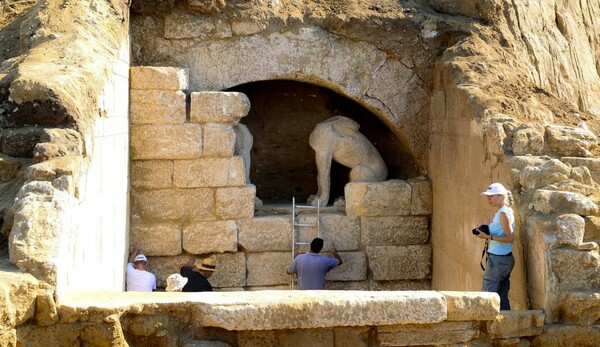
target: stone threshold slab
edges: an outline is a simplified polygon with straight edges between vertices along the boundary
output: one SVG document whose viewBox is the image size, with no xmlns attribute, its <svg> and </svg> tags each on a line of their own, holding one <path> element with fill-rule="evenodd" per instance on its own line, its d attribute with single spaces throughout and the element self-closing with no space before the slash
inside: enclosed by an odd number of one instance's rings
<svg viewBox="0 0 600 347">
<path fill-rule="evenodd" d="M 239 292 L 170 293 L 166 292 L 145 293 L 125 292 L 66 292 L 59 297 L 57 309 L 61 322 L 72 322 L 129 313 L 146 314 L 185 312 L 192 315 L 190 321 L 199 326 L 222 328 L 228 330 L 259 330 L 313 328 L 348 326 L 374 326 L 404 324 L 418 324 L 437 323 L 445 320 L 448 316 L 446 297 L 441 293 L 434 291 L 384 291 L 378 292 L 356 291 L 272 291 Z"/>
</svg>

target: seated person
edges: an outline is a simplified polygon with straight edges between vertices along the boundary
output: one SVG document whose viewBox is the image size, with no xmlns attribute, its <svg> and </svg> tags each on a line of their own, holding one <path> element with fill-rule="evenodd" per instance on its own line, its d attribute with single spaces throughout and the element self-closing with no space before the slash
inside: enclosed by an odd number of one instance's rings
<svg viewBox="0 0 600 347">
<path fill-rule="evenodd" d="M 182 292 L 194 292 L 213 291 L 212 286 L 208 280 L 208 278 L 212 275 L 216 268 L 216 260 L 214 257 L 206 258 L 200 262 L 191 257 L 187 262 L 181 265 L 180 270 L 180 274 L 184 277 L 188 278 L 188 282 L 183 288 Z"/>
</svg>

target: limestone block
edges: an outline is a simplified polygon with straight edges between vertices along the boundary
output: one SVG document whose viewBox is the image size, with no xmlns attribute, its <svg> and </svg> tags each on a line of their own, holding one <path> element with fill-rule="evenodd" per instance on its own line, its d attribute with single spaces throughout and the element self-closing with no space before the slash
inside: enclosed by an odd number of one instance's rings
<svg viewBox="0 0 600 347">
<path fill-rule="evenodd" d="M 251 253 L 247 254 L 247 286 L 258 286 L 281 285 L 290 283 L 291 277 L 286 273 L 288 265 L 291 263 L 291 254 L 288 252 L 267 252 L 263 253 Z"/>
<path fill-rule="evenodd" d="M 597 213 L 598 207 L 592 200 L 580 194 L 561 191 L 554 191 L 539 189 L 534 194 L 533 202 L 535 210 L 536 210 L 542 213 L 549 214 L 562 211 L 570 212 L 584 216 L 593 215 Z"/>
<path fill-rule="evenodd" d="M 182 253 L 182 236 L 181 225 L 174 223 L 150 223 L 148 224 L 136 222 L 138 220 L 133 218 L 130 233 L 130 243 L 134 243 L 138 242 L 141 248 L 142 253 L 146 255 L 159 256 L 178 255 Z"/>
<path fill-rule="evenodd" d="M 240 157 L 230 157 L 228 158 L 203 158 L 191 160 L 178 160 L 174 161 L 174 186 L 178 188 L 213 187 L 244 186 L 245 176 L 243 159 Z"/>
<path fill-rule="evenodd" d="M 130 90 L 130 102 L 129 106 L 130 122 L 133 125 L 146 124 L 183 124 L 186 120 L 186 95 L 181 91 L 149 90 Z"/>
<path fill-rule="evenodd" d="M 326 281 L 325 288 L 327 290 L 340 290 L 365 291 L 369 291 L 369 281 Z"/>
<path fill-rule="evenodd" d="M 542 165 L 527 167 L 521 170 L 519 181 L 524 188 L 528 190 L 532 190 L 544 187 L 548 185 L 570 179 L 571 169 L 572 168 L 556 159 L 545 161 Z"/>
<path fill-rule="evenodd" d="M 365 182 L 350 182 L 345 186 L 346 208 L 347 215 L 352 216 L 384 216 L 407 215 L 411 215 L 411 205 L 412 193 L 410 183 L 400 180 L 389 180 L 384 182 L 369 183 Z"/>
<path fill-rule="evenodd" d="M 351 346 L 356 347 L 369 347 L 369 336 L 371 331 L 370 327 L 333 327 L 334 337 L 334 347 L 347 347 Z"/>
<path fill-rule="evenodd" d="M 408 246 L 367 246 L 367 255 L 370 269 L 373 275 L 373 280 L 392 280 L 415 279 L 429 279 L 431 276 L 431 255 L 432 253 L 430 245 L 412 245 Z"/>
<path fill-rule="evenodd" d="M 408 280 L 386 281 L 381 281 L 369 280 L 369 290 L 374 291 L 404 291 L 427 290 L 431 290 L 431 280 Z"/>
<path fill-rule="evenodd" d="M 212 92 L 206 91 L 204 92 L 195 92 L 191 93 L 191 100 L 190 119 L 192 122 L 207 123 L 216 123 L 237 124 L 241 118 L 248 114 L 250 107 L 250 102 L 248 98 L 245 94 L 237 92 Z"/>
<path fill-rule="evenodd" d="M 405 346 L 428 345 L 450 345 L 462 343 L 475 339 L 479 336 L 479 329 L 471 322 L 443 322 L 435 324 L 426 324 L 418 325 L 414 324 L 383 326 L 377 326 L 377 336 L 380 346 Z"/>
<path fill-rule="evenodd" d="M 548 145 L 552 151 L 559 155 L 565 156 L 588 157 L 592 156 L 591 151 L 597 147 L 598 138 L 591 131 L 576 127 L 572 127 L 557 125 L 548 125 L 546 128 L 546 136 Z"/>
<path fill-rule="evenodd" d="M 280 346 L 303 346 L 326 347 L 334 345 L 334 335 L 332 329 L 297 329 L 293 330 L 286 330 L 279 333 Z"/>
<path fill-rule="evenodd" d="M 569 164 L 573 167 L 583 166 L 587 167 L 590 171 L 592 177 L 596 183 L 600 183 L 600 158 L 589 158 L 567 157 L 561 157 L 561 161 L 567 164 Z"/>
<path fill-rule="evenodd" d="M 84 342 L 80 335 L 81 333 L 79 329 L 74 329 L 73 325 L 65 324 L 56 324 L 46 327 L 34 325 L 28 325 L 21 327 L 17 330 L 17 337 L 18 345 L 31 346 L 74 346 Z M 111 345 L 111 341 L 105 340 L 104 343 Z M 118 343 L 113 345 L 119 345 Z"/>
<path fill-rule="evenodd" d="M 432 213 L 432 209 L 433 199 L 431 181 L 425 178 L 411 178 L 407 180 L 411 187 L 411 215 L 429 215 Z"/>
<path fill-rule="evenodd" d="M 333 281 L 362 281 L 367 279 L 367 267 L 366 256 L 364 252 L 339 252 L 340 257 L 343 259 L 344 263 L 341 265 L 331 270 L 326 276 L 326 280 Z"/>
<path fill-rule="evenodd" d="M 34 161 L 39 163 L 53 158 L 57 158 L 72 155 L 79 156 L 83 154 L 83 139 L 81 133 L 73 129 L 49 128 L 51 129 L 44 129 L 40 136 L 39 142 L 35 147 L 33 153 Z"/>
<path fill-rule="evenodd" d="M 338 251 L 348 251 L 360 249 L 360 221 L 358 217 L 354 216 L 347 216 L 343 214 L 331 213 L 324 214 L 322 213 L 320 217 L 320 237 L 325 241 L 323 250 L 328 251 L 334 243 Z M 301 240 L 309 242 L 315 237 L 317 237 L 318 232 L 316 227 L 302 227 L 302 235 L 306 238 Z M 297 219 L 299 223 L 316 224 L 316 214 L 301 214 Z"/>
<path fill-rule="evenodd" d="M 272 330 L 264 331 L 250 331 L 240 331 L 237 335 L 237 339 L 238 347 L 245 347 L 268 346 L 279 346 L 278 332 Z"/>
<path fill-rule="evenodd" d="M 216 124 L 209 124 L 204 124 L 204 130 L 203 157 L 231 157 L 234 153 L 234 147 L 236 140 L 236 136 L 234 130 L 230 125 Z"/>
<path fill-rule="evenodd" d="M 578 166 L 580 167 L 573 167 L 571 171 L 571 177 L 578 182 L 588 185 L 594 184 L 593 183 L 593 179 L 590 171 L 587 167 L 583 166 Z"/>
<path fill-rule="evenodd" d="M 185 12 L 183 13 L 169 13 L 165 15 L 164 23 L 164 37 L 167 39 L 176 39 L 193 38 L 206 39 L 213 38 L 213 34 L 215 30 L 215 26 L 214 19 L 210 17 L 198 16 Z"/>
<path fill-rule="evenodd" d="M 133 160 L 131 164 L 130 182 L 133 187 L 138 188 L 152 189 L 155 188 L 169 188 L 173 187 L 173 161 L 163 160 L 143 160 L 145 161 Z"/>
<path fill-rule="evenodd" d="M 580 195 L 587 196 L 592 195 L 595 191 L 597 185 L 587 184 L 581 183 L 574 179 L 566 180 L 551 184 L 543 187 L 542 189 L 546 190 L 557 191 L 562 191 L 580 194 Z"/>
<path fill-rule="evenodd" d="M 265 30 L 268 24 L 267 22 L 259 22 L 255 20 L 247 21 L 239 21 L 233 20 L 231 23 L 232 34 L 235 36 L 242 36 L 249 35 L 261 32 L 261 31 Z"/>
<path fill-rule="evenodd" d="M 191 224 L 183 228 L 183 249 L 187 252 L 194 254 L 221 253 L 228 252 L 237 252 L 237 226 L 235 221 L 213 221 L 209 222 L 199 222 Z"/>
<path fill-rule="evenodd" d="M 515 129 L 512 136 L 512 150 L 515 155 L 538 155 L 542 154 L 544 146 L 544 136 L 545 130 L 543 125 L 535 123 L 529 123 L 527 124 L 522 124 Z"/>
<path fill-rule="evenodd" d="M 130 67 L 130 89 L 135 90 L 187 90 L 189 82 L 188 72 L 188 68 L 164 67 L 142 66 Z"/>
<path fill-rule="evenodd" d="M 130 127 L 130 139 L 131 159 L 195 159 L 201 157 L 202 147 L 202 133 L 200 125 L 196 124 L 182 124 L 180 125 L 138 125 Z"/>
<path fill-rule="evenodd" d="M 496 293 L 480 292 L 467 292 L 441 291 L 440 293 L 444 295 L 447 301 L 448 313 L 447 321 L 475 321 L 479 320 L 483 321 L 488 320 L 492 320 L 498 315 L 500 308 L 500 301 L 499 297 Z"/>
<path fill-rule="evenodd" d="M 544 326 L 544 312 L 541 310 L 531 310 L 527 311 L 503 311 L 493 320 L 487 323 L 487 333 L 492 339 L 503 338 L 508 338 L 540 335 Z"/>
<path fill-rule="evenodd" d="M 248 252 L 281 251 L 291 251 L 292 237 L 292 222 L 290 216 L 268 216 L 237 221 L 239 232 L 239 247 Z"/>
<path fill-rule="evenodd" d="M 12 347 L 13 346 L 17 346 L 17 338 L 16 329 L 10 329 L 8 330 L 4 330 L 0 331 L 0 343 L 4 346 L 8 346 Z"/>
<path fill-rule="evenodd" d="M 56 303 L 54 299 L 54 290 L 48 290 L 40 289 L 36 298 L 36 320 L 39 326 L 48 326 L 53 324 L 58 321 L 58 316 L 57 312 Z"/>
<path fill-rule="evenodd" d="M 6 182 L 12 180 L 16 177 L 18 172 L 21 167 L 21 163 L 19 161 L 7 156 L 0 154 L 0 183 Z"/>
<path fill-rule="evenodd" d="M 551 250 L 549 255 L 552 272 L 557 278 L 559 288 L 566 291 L 573 290 L 592 290 L 600 288 L 600 257 L 597 252 L 592 252 L 585 250 L 579 250 L 565 247 L 563 248 L 555 248 Z"/>
<path fill-rule="evenodd" d="M 361 217 L 361 235 L 363 244 L 370 246 L 388 246 L 399 245 L 422 244 L 426 243 L 429 237 L 429 218 L 425 216 L 391 216 L 387 217 Z"/>
<path fill-rule="evenodd" d="M 225 253 L 216 255 L 217 269 L 210 278 L 211 284 L 215 287 L 223 288 L 242 287 L 246 286 L 246 258 L 245 254 L 241 252 L 235 253 Z"/>
<path fill-rule="evenodd" d="M 216 213 L 219 218 L 223 220 L 234 219 L 249 219 L 254 217 L 254 203 L 256 194 L 256 190 L 255 186 L 250 184 L 243 187 L 221 188 L 216 188 L 215 207 Z"/>
<path fill-rule="evenodd" d="M 585 219 L 585 232 L 583 242 L 589 242 L 593 241 L 600 245 L 600 217 L 594 216 L 586 216 Z"/>
<path fill-rule="evenodd" d="M 6 331 L 24 323 L 28 320 L 34 317 L 38 282 L 32 275 L 13 271 L 0 271 L 0 318 L 0 332 Z"/>
<path fill-rule="evenodd" d="M 532 346 L 536 347 L 553 346 L 588 346 L 591 341 L 600 341 L 600 325 L 584 326 L 562 325 L 564 324 L 552 325 L 547 324 L 540 335 L 532 338 Z"/>
<path fill-rule="evenodd" d="M 148 257 L 148 271 L 154 274 L 156 278 L 157 282 L 157 287 L 162 288 L 166 288 L 166 280 L 168 276 L 175 273 L 179 273 L 180 265 L 184 263 L 189 259 L 189 255 L 181 255 L 177 256 L 154 256 Z M 212 275 L 210 281 L 212 284 Z"/>
<path fill-rule="evenodd" d="M 594 324 L 600 320 L 600 293 L 596 292 L 571 292 L 561 296 L 559 307 L 559 312 L 561 321 L 567 324 L 587 325 L 588 326 Z"/>
<path fill-rule="evenodd" d="M 550 242 L 556 245 L 566 245 L 576 247 L 583 242 L 585 223 L 583 217 L 575 214 L 564 214 L 542 215 L 537 214 L 529 217 L 527 222 L 529 228 L 533 228 L 542 233 L 549 243 Z"/>
<path fill-rule="evenodd" d="M 139 216 L 142 222 L 159 221 L 176 221 L 180 222 L 191 221 L 208 221 L 217 219 L 214 213 L 215 203 L 213 190 L 208 188 L 196 188 L 192 189 L 167 189 L 145 190 L 133 190 L 131 196 L 132 200 L 131 207 L 132 216 Z"/>
</svg>

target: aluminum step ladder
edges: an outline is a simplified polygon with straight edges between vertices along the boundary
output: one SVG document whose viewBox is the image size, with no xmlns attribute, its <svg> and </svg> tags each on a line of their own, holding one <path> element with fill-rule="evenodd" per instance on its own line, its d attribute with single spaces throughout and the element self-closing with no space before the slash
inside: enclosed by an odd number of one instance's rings
<svg viewBox="0 0 600 347">
<path fill-rule="evenodd" d="M 302 228 L 312 228 L 316 227 L 317 231 L 317 237 L 321 238 L 320 233 L 320 199 L 317 199 L 317 206 L 307 205 L 297 205 L 294 197 L 293 196 L 292 205 L 292 252 L 291 257 L 293 261 L 298 254 L 299 246 L 310 244 L 311 240 L 307 240 L 302 237 Z M 301 212 L 316 210 L 316 223 L 300 223 L 298 218 Z M 290 289 L 295 290 L 295 276 L 293 273 L 291 276 Z"/>
</svg>

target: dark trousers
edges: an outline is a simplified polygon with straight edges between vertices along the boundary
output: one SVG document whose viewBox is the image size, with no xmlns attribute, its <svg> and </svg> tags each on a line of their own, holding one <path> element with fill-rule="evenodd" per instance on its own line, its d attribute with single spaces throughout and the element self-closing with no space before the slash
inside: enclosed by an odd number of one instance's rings
<svg viewBox="0 0 600 347">
<path fill-rule="evenodd" d="M 500 310 L 510 310 L 510 304 L 508 294 L 510 287 L 510 274 L 515 265 L 515 261 L 513 255 L 501 256 L 489 254 L 488 253 L 486 269 L 483 278 L 483 283 L 482 290 L 485 291 L 498 293 L 500 297 Z"/>
</svg>

